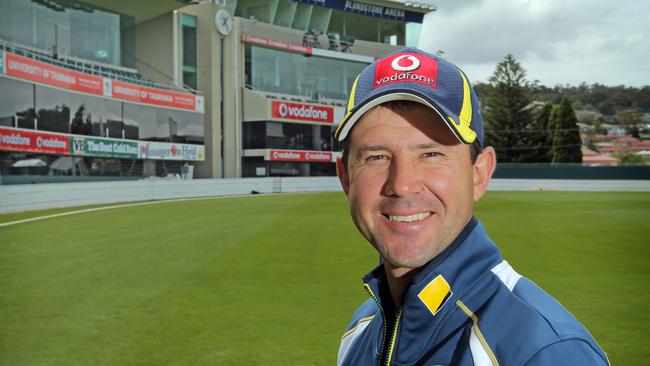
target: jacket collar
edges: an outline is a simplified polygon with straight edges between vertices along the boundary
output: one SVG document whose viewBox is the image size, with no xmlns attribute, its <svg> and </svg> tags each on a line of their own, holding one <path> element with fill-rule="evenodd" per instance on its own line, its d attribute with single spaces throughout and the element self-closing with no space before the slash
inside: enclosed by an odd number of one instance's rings
<svg viewBox="0 0 650 366">
<path fill-rule="evenodd" d="M 413 277 L 410 285 L 403 295 L 401 316 L 396 344 L 397 348 L 393 359 L 405 362 L 418 359 L 424 350 L 431 350 L 431 347 L 468 321 L 468 317 L 455 305 L 459 299 L 471 309 L 478 309 L 499 288 L 489 270 L 502 261 L 502 257 L 497 247 L 488 237 L 483 227 L 476 218 L 472 218 L 454 241 L 442 252 L 425 265 L 423 269 Z M 386 294 L 388 288 L 383 264 L 364 276 L 364 282 L 377 294 Z M 377 297 L 381 306 L 390 306 L 390 296 L 382 295 Z"/>
</svg>

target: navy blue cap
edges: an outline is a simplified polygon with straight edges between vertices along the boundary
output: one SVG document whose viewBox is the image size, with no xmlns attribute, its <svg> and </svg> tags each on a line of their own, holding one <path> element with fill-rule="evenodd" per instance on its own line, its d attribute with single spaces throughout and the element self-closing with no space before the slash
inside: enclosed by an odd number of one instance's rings
<svg viewBox="0 0 650 366">
<path fill-rule="evenodd" d="M 335 138 L 339 141 L 345 140 L 353 126 L 365 112 L 378 105 L 389 101 L 406 100 L 417 102 L 427 106 L 434 110 L 462 143 L 470 144 L 477 140 L 482 144 L 484 125 L 477 98 L 464 73 L 452 63 L 415 48 L 404 48 L 393 52 L 365 67 L 355 80 L 350 92 L 345 115 L 334 134 Z"/>
</svg>

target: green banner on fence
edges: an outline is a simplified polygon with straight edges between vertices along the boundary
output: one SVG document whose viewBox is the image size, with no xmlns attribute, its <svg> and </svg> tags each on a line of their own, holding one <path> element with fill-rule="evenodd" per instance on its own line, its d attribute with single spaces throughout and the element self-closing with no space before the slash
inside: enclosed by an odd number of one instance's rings
<svg viewBox="0 0 650 366">
<path fill-rule="evenodd" d="M 127 141 L 111 139 L 86 137 L 84 136 L 71 136 L 71 147 L 73 155 L 110 157 L 119 158 L 138 158 L 139 146 L 137 141 Z"/>
</svg>

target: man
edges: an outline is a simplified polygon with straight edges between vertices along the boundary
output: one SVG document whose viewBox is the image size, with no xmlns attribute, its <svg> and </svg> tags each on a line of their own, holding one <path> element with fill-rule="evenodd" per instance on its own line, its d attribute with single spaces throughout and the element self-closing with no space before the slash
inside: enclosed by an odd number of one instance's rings
<svg viewBox="0 0 650 366">
<path fill-rule="evenodd" d="M 484 194 L 496 165 L 495 151 L 490 147 L 483 148 L 483 123 L 477 99 L 464 74 L 453 64 L 416 49 L 408 48 L 396 51 L 366 67 L 352 85 L 345 116 L 334 135 L 344 146 L 343 156 L 337 160 L 337 172 L 348 201 L 352 218 L 359 231 L 380 253 L 384 262 L 364 277 L 365 287 L 370 297 L 355 313 L 342 338 L 338 359 L 340 365 L 608 365 L 607 357 L 583 326 L 554 299 L 516 272 L 504 259 L 472 212 L 473 204 Z"/>
</svg>

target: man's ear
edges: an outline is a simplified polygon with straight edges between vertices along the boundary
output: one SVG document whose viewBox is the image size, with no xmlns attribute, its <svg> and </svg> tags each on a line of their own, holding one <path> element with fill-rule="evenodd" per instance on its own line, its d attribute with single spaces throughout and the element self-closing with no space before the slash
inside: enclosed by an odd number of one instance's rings
<svg viewBox="0 0 650 366">
<path fill-rule="evenodd" d="M 348 176 L 347 170 L 343 162 L 342 157 L 343 156 L 338 156 L 336 160 L 336 165 L 337 175 L 338 177 L 344 192 L 347 197 L 349 190 L 349 174 Z"/>
<path fill-rule="evenodd" d="M 489 183 L 496 168 L 496 154 L 494 149 L 490 146 L 488 146 L 479 154 L 473 166 L 473 168 L 474 202 L 478 201 L 483 195 L 487 189 Z"/>
</svg>

